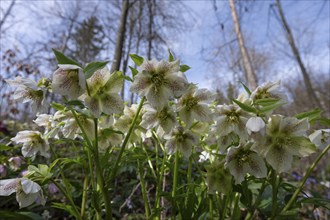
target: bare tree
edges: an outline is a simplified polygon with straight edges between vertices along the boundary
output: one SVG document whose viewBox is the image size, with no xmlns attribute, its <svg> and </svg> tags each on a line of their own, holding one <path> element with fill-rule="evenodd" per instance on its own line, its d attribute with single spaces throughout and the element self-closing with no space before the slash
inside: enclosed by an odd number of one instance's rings
<svg viewBox="0 0 330 220">
<path fill-rule="evenodd" d="M 276 4 L 280 17 L 281 23 L 285 31 L 287 39 L 295 59 L 301 71 L 302 77 L 303 75 L 304 82 L 309 98 L 314 104 L 316 106 L 321 108 L 322 106 L 312 86 L 311 80 L 310 79 L 309 74 L 303 62 L 298 49 L 295 42 L 292 32 L 284 15 L 280 0 L 276 0 Z"/>
<path fill-rule="evenodd" d="M 125 33 L 126 29 L 127 17 L 129 6 L 129 0 L 123 0 L 121 12 L 120 22 L 117 34 L 116 46 L 112 64 L 110 72 L 114 72 L 115 70 L 119 70 L 122 56 L 122 52 L 125 39 Z"/>
<path fill-rule="evenodd" d="M 248 84 L 251 89 L 255 89 L 257 85 L 257 81 L 255 73 L 247 50 L 244 41 L 243 35 L 241 31 L 240 24 L 236 10 L 235 4 L 235 0 L 229 0 L 229 3 L 231 11 L 232 18 L 234 25 L 235 30 L 237 37 L 238 42 L 243 64 L 244 71 Z"/>
<path fill-rule="evenodd" d="M 0 21 L 0 31 L 2 27 L 6 20 L 10 14 L 15 4 L 16 0 L 12 0 L 8 8 L 4 14 L 3 17 Z M 2 32 L 1 30 L 0 33 Z"/>
</svg>

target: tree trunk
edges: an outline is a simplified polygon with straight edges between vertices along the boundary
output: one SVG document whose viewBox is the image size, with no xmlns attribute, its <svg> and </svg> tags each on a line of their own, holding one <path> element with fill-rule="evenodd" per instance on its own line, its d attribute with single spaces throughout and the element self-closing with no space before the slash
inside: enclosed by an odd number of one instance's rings
<svg viewBox="0 0 330 220">
<path fill-rule="evenodd" d="M 128 10 L 129 6 L 129 0 L 123 0 L 121 17 L 120 18 L 120 22 L 117 35 L 116 47 L 110 72 L 112 73 L 113 72 L 117 70 L 119 70 L 121 61 L 122 53 L 123 46 L 125 38 L 125 34 L 127 19 Z"/>
<path fill-rule="evenodd" d="M 148 46 L 147 57 L 149 61 L 151 58 L 152 43 L 153 39 L 153 29 L 152 31 L 153 23 L 154 12 L 153 10 L 155 2 L 154 0 L 149 0 L 147 1 L 148 7 L 149 16 L 148 33 Z"/>
<path fill-rule="evenodd" d="M 293 53 L 295 59 L 298 64 L 299 67 L 303 76 L 305 87 L 306 87 L 309 98 L 313 103 L 316 107 L 322 108 L 322 106 L 317 96 L 316 95 L 314 90 L 306 68 L 302 60 L 299 52 L 294 40 L 293 35 L 284 15 L 280 0 L 276 0 L 276 5 L 278 9 L 281 21 L 286 34 L 286 37 Z"/>
<path fill-rule="evenodd" d="M 257 86 L 257 81 L 255 73 L 250 60 L 248 52 L 245 46 L 243 35 L 241 31 L 240 25 L 235 6 L 235 0 L 229 0 L 229 3 L 231 11 L 232 18 L 234 25 L 235 32 L 237 36 L 238 41 L 241 55 L 242 58 L 244 71 L 246 79 L 250 88 L 251 89 L 255 89 Z"/>
</svg>

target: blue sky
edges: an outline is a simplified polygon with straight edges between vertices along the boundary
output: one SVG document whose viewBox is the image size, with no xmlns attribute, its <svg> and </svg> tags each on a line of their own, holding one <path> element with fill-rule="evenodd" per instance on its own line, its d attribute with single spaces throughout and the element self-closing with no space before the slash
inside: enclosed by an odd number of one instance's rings
<svg viewBox="0 0 330 220">
<path fill-rule="evenodd" d="M 189 17 L 190 21 L 189 31 L 177 38 L 169 39 L 169 48 L 181 59 L 182 63 L 187 64 L 193 68 L 187 72 L 188 79 L 194 83 L 198 83 L 200 87 L 210 88 L 213 81 L 211 74 L 223 74 L 223 71 L 218 71 L 210 66 L 212 65 L 206 62 L 201 53 L 202 48 L 209 49 L 222 44 L 218 21 L 215 15 L 217 14 L 219 20 L 225 24 L 225 30 L 231 31 L 232 26 L 228 3 L 227 1 L 216 1 L 217 11 L 216 13 L 213 8 L 213 1 L 198 1 L 182 1 L 193 15 L 194 14 L 193 18 Z M 283 6 L 287 19 L 293 30 L 295 36 L 299 42 L 299 47 L 306 65 L 323 73 L 329 73 L 329 66 L 330 54 L 329 50 L 330 42 L 330 29 L 329 1 L 318 0 L 308 1 L 282 1 Z M 273 1 L 257 1 L 253 7 L 249 7 L 249 11 L 243 13 L 242 28 L 248 45 L 255 45 L 261 50 L 265 50 L 270 51 L 273 56 L 271 58 L 275 64 L 272 74 L 269 74 L 269 80 L 274 80 L 278 78 L 288 79 L 299 72 L 294 61 L 289 57 L 282 54 L 281 49 L 290 54 L 291 52 L 289 48 L 285 46 L 279 46 L 278 42 L 285 42 L 283 31 L 279 28 L 279 24 L 270 13 L 269 6 Z M 16 17 L 15 19 L 20 21 L 11 29 L 10 34 L 16 37 L 6 38 L 6 44 L 16 44 L 19 40 L 24 41 L 34 40 L 38 38 L 42 38 L 44 33 L 42 29 L 38 29 L 40 24 L 35 23 L 31 16 L 19 0 L 19 4 L 15 8 L 14 13 Z M 30 1 L 37 5 L 42 4 L 44 8 L 49 8 L 53 1 Z M 10 1 L 6 0 L 1 0 L 1 6 L 6 8 Z M 222 60 L 218 57 L 214 57 L 214 62 L 221 64 Z M 231 79 L 230 74 L 224 75 L 223 80 Z M 45 23 L 41 25 L 48 28 L 49 24 Z M 41 19 L 44 23 L 48 19 Z M 307 32 L 301 32 L 306 28 Z"/>
</svg>

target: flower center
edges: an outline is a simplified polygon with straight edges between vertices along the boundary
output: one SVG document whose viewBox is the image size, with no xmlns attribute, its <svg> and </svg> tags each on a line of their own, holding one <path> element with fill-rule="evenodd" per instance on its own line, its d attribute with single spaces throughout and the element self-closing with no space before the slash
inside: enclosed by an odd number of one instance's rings
<svg viewBox="0 0 330 220">
<path fill-rule="evenodd" d="M 189 97 L 185 99 L 184 99 L 183 103 L 186 107 L 186 108 L 188 111 L 192 109 L 194 106 L 198 104 L 198 100 L 196 98 L 189 96 L 191 97 Z"/>
<path fill-rule="evenodd" d="M 164 82 L 164 74 L 162 73 L 156 73 L 152 74 L 151 80 L 152 82 L 156 87 L 156 88 L 162 86 Z"/>
</svg>

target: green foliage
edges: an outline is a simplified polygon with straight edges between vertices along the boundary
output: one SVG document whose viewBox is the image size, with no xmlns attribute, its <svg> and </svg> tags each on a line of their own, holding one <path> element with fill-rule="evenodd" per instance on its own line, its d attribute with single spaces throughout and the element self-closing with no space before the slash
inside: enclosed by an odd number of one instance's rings
<svg viewBox="0 0 330 220">
<path fill-rule="evenodd" d="M 70 58 L 69 58 L 62 53 L 54 49 L 53 50 L 53 51 L 57 60 L 58 63 L 61 64 L 66 64 L 75 65 L 81 67 L 81 65 L 75 61 Z"/>
<path fill-rule="evenodd" d="M 135 54 L 131 54 L 128 56 L 130 56 L 134 63 L 138 66 L 139 66 L 143 63 L 144 59 L 144 58 L 139 56 Z"/>
<path fill-rule="evenodd" d="M 105 67 L 109 61 L 95 61 L 97 62 L 92 62 L 87 64 L 83 71 L 84 71 L 85 75 L 86 80 L 87 79 L 91 77 L 96 71 Z"/>
</svg>

